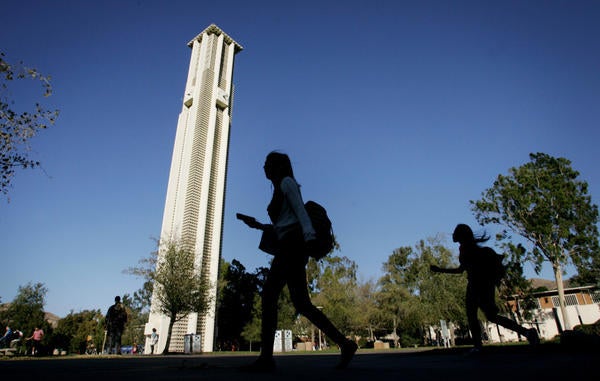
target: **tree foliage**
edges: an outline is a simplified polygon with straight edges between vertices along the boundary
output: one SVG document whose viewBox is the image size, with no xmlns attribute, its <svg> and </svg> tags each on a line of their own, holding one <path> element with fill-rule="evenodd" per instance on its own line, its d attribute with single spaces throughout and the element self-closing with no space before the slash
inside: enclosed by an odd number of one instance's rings
<svg viewBox="0 0 600 381">
<path fill-rule="evenodd" d="M 231 263 L 225 261 L 221 261 L 221 268 L 219 280 L 219 287 L 217 309 L 218 344 L 221 349 L 228 350 L 235 348 L 239 348 L 242 344 L 242 332 L 245 326 L 252 318 L 252 314 L 255 304 L 255 298 L 258 289 L 257 278 L 254 274 L 248 273 L 245 268 L 239 261 L 234 259 Z M 252 336 L 252 341 L 257 341 L 256 337 Z"/>
<path fill-rule="evenodd" d="M 421 342 L 423 325 L 437 325 L 440 320 L 445 320 L 464 323 L 465 318 L 463 298 L 466 282 L 464 275 L 445 277 L 430 273 L 429 266 L 433 263 L 451 267 L 453 258 L 451 251 L 441 244 L 441 239 L 437 237 L 420 241 L 414 247 L 403 247 L 395 249 L 383 266 L 384 275 L 379 280 L 378 306 L 398 346 L 416 344 Z"/>
<path fill-rule="evenodd" d="M 253 343 L 260 342 L 261 340 L 261 310 L 262 312 L 261 303 L 261 298 L 259 294 L 255 292 L 253 300 L 253 307 L 251 312 L 251 316 L 248 322 L 245 324 L 241 333 L 241 337 L 250 343 L 249 349 L 252 350 L 253 346 Z"/>
<path fill-rule="evenodd" d="M 579 178 L 579 173 L 571 167 L 571 162 L 564 158 L 556 158 L 544 153 L 530 154 L 530 161 L 519 167 L 510 168 L 508 175 L 499 175 L 491 187 L 483 192 L 481 200 L 470 201 L 476 218 L 480 224 L 498 224 L 505 228 L 497 238 L 501 241 L 510 241 L 514 233 L 531 242 L 532 250 L 522 252 L 521 261 L 531 261 L 539 274 L 543 262 L 548 261 L 554 270 L 561 302 L 563 302 L 562 280 L 563 270 L 567 264 L 572 263 L 577 267 L 580 273 L 588 274 L 590 280 L 598 281 L 599 246 L 598 241 L 598 207 L 592 203 L 588 190 L 588 184 Z M 560 304 L 564 315 L 564 304 Z"/>
<path fill-rule="evenodd" d="M 355 262 L 344 256 L 339 256 L 330 254 L 317 262 L 313 260 L 314 268 L 317 272 L 313 274 L 314 278 L 312 286 L 311 298 L 313 304 L 322 308 L 323 312 L 340 331 L 351 335 L 356 325 L 353 318 L 357 312 L 353 309 L 356 305 L 357 273 L 357 266 Z"/>
<path fill-rule="evenodd" d="M 377 333 L 383 330 L 385 325 L 381 324 L 381 319 L 377 302 L 377 295 L 378 291 L 376 282 L 372 280 L 363 281 L 358 283 L 355 294 L 355 308 L 356 312 L 352 316 L 352 330 L 357 336 L 362 337 L 364 342 L 374 342 Z"/>
<path fill-rule="evenodd" d="M 59 348 L 67 351 L 71 353 L 81 354 L 85 353 L 88 348 L 88 344 L 93 344 L 94 348 L 101 348 L 104 338 L 104 316 L 100 310 L 86 310 L 79 312 L 71 312 L 65 317 L 59 320 L 57 328 L 53 331 L 53 347 Z"/>
<path fill-rule="evenodd" d="M 249 343 L 251 348 L 254 342 L 260 342 L 261 338 L 260 334 L 262 319 L 262 303 L 261 298 L 262 290 L 268 275 L 269 269 L 265 267 L 259 267 L 253 274 L 249 274 L 250 279 L 252 279 L 253 286 L 252 293 L 252 304 L 246 322 L 241 322 L 243 326 L 239 336 Z M 297 313 L 293 304 L 287 287 L 284 287 L 279 297 L 277 311 L 278 311 L 277 322 L 277 329 L 294 329 L 296 323 Z M 250 294 L 244 296 L 245 301 L 249 301 Z"/>
<path fill-rule="evenodd" d="M 548 261 L 553 265 L 566 265 L 570 260 L 578 267 L 585 266 L 598 250 L 598 207 L 592 203 L 586 182 L 578 179 L 579 173 L 571 168 L 571 162 L 564 158 L 555 158 L 543 153 L 530 154 L 531 161 L 519 167 L 510 168 L 508 175 L 499 175 L 491 188 L 484 191 L 480 200 L 471 201 L 472 208 L 478 221 L 483 225 L 493 223 L 506 227 L 499 239 L 510 239 L 510 232 L 518 234 L 534 244 L 533 251 L 524 254 L 525 259 L 532 261 L 539 273 L 543 261 Z"/>
<path fill-rule="evenodd" d="M 45 319 L 44 307 L 45 303 L 45 298 L 48 290 L 43 283 L 28 283 L 26 286 L 19 286 L 17 294 L 6 310 L 2 311 L 0 316 L 3 321 L 14 329 L 19 329 L 26 335 L 30 335 L 36 327 L 44 328 L 48 325 Z"/>
<path fill-rule="evenodd" d="M 14 330 L 18 329 L 23 332 L 24 337 L 29 337 L 33 332 L 36 327 L 43 329 L 46 334 L 43 343 L 45 343 L 52 330 L 50 324 L 46 321 L 44 309 L 46 295 L 48 290 L 43 283 L 29 283 L 24 286 L 19 286 L 17 294 L 13 300 L 5 309 L 0 312 L 0 320 L 3 324 L 8 325 Z"/>
<path fill-rule="evenodd" d="M 501 302 L 502 310 L 507 313 L 512 312 L 512 307 L 510 303 L 516 299 L 516 312 L 519 319 L 528 319 L 532 318 L 531 313 L 536 307 L 536 301 L 533 295 L 534 290 L 530 281 L 525 278 L 523 271 L 523 264 L 521 260 L 526 249 L 520 244 L 515 245 L 513 242 L 504 242 L 502 246 L 504 250 L 506 273 L 505 277 L 498 288 L 498 296 Z"/>
<path fill-rule="evenodd" d="M 26 67 L 21 61 L 15 66 L 4 60 L 5 54 L 0 51 L 0 192 L 7 194 L 17 168 L 33 168 L 39 166 L 40 162 L 30 158 L 30 139 L 36 136 L 38 132 L 45 129 L 54 124 L 58 115 L 58 110 L 48 110 L 41 103 L 36 102 L 33 111 L 18 111 L 15 107 L 15 103 L 9 90 L 9 82 L 20 79 L 30 79 L 38 81 L 42 88 L 42 97 L 49 97 L 52 93 L 52 87 L 50 83 L 50 77 L 41 74 L 35 69 Z"/>
<path fill-rule="evenodd" d="M 199 271 L 195 270 L 195 255 L 186 245 L 175 241 L 165 241 L 159 243 L 159 249 L 148 257 L 141 260 L 139 266 L 126 270 L 127 273 L 143 277 L 153 283 L 154 298 L 157 302 L 155 306 L 157 313 L 164 314 L 170 318 L 166 343 L 163 354 L 168 353 L 173 325 L 178 321 L 186 317 L 191 313 L 204 313 L 208 309 L 210 298 L 208 294 L 209 286 L 202 278 Z"/>
<path fill-rule="evenodd" d="M 128 318 L 122 336 L 122 345 L 131 345 L 133 346 L 145 342 L 144 328 L 145 324 L 148 320 L 149 310 L 145 297 L 140 297 L 140 294 L 147 294 L 149 290 L 151 294 L 152 287 L 150 282 L 146 281 L 141 289 L 135 292 L 133 296 L 129 294 L 124 294 L 122 298 L 122 302 L 126 310 Z"/>
</svg>

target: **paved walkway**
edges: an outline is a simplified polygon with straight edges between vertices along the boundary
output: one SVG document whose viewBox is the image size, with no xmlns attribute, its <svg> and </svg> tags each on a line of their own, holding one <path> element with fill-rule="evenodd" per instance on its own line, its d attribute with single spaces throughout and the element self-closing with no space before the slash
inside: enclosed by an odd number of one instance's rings
<svg viewBox="0 0 600 381">
<path fill-rule="evenodd" d="M 256 355 L 210 354 L 198 355 L 146 356 L 109 356 L 52 357 L 36 359 L 19 358 L 0 360 L 0 375 L 2 380 L 59 380 L 63 381 L 124 380 L 135 381 L 158 380 L 240 380 L 244 381 L 259 380 L 301 380 L 305 381 L 324 380 L 364 381 L 419 380 L 451 381 L 456 380 L 502 380 L 506 381 L 589 380 L 597 379 L 598 371 L 599 352 L 575 352 L 562 350 L 555 345 L 543 346 L 534 349 L 524 346 L 489 347 L 484 354 L 473 357 L 465 356 L 466 349 L 404 350 L 375 351 L 371 350 L 359 351 L 347 370 L 334 370 L 339 355 L 331 354 L 283 354 L 276 357 L 278 367 L 273 373 L 255 374 L 240 372 L 237 367 L 252 362 Z"/>
</svg>

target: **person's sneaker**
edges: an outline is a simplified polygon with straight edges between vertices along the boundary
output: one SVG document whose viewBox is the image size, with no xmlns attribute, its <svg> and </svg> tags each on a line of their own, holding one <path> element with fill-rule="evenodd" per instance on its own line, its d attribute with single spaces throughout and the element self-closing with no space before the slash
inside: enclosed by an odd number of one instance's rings
<svg viewBox="0 0 600 381">
<path fill-rule="evenodd" d="M 341 346 L 341 358 L 339 363 L 337 364 L 336 369 L 345 369 L 353 357 L 358 348 L 357 344 L 353 341 L 349 340 Z"/>
<path fill-rule="evenodd" d="M 243 372 L 258 373 L 263 373 L 270 372 L 274 371 L 276 367 L 274 359 L 272 357 L 268 358 L 259 357 L 256 361 L 250 364 L 239 367 L 239 370 Z"/>
<path fill-rule="evenodd" d="M 538 333 L 536 329 L 534 328 L 530 328 L 532 329 L 529 329 L 526 335 L 526 337 L 528 341 L 531 346 L 535 346 L 539 345 L 540 341 Z"/>
</svg>

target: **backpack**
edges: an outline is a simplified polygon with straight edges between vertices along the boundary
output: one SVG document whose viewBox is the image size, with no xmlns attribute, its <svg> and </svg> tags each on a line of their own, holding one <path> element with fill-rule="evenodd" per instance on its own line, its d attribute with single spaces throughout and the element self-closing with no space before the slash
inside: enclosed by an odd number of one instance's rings
<svg viewBox="0 0 600 381">
<path fill-rule="evenodd" d="M 495 285 L 500 285 L 501 281 L 506 275 L 506 268 L 503 263 L 504 255 L 497 254 L 492 248 L 488 247 L 482 247 L 480 255 L 484 256 L 483 257 L 484 265 L 490 280 L 492 280 Z"/>
<path fill-rule="evenodd" d="M 321 205 L 314 201 L 307 201 L 305 204 L 305 208 L 309 216 L 314 229 L 316 233 L 316 243 L 315 248 L 309 255 L 315 259 L 318 260 L 322 258 L 334 250 L 335 242 L 332 229 L 332 224 L 324 207 Z"/>
</svg>

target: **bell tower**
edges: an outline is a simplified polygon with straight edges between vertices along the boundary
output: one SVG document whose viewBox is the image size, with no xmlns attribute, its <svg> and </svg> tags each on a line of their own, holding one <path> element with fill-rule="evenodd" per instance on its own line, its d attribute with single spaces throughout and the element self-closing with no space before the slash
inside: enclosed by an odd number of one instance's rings
<svg viewBox="0 0 600 381">
<path fill-rule="evenodd" d="M 174 324 L 169 351 L 174 352 L 184 352 L 184 339 L 187 334 L 200 335 L 202 352 L 212 352 L 214 344 L 217 282 L 221 250 L 223 216 L 230 126 L 232 111 L 234 88 L 232 81 L 235 55 L 243 48 L 213 23 L 189 42 L 191 57 L 176 133 L 169 178 L 160 239 L 182 242 L 195 253 L 195 267 L 205 283 L 210 285 L 210 305 L 207 312 L 202 314 L 193 313 Z M 145 328 L 145 334 L 149 335 L 154 327 L 159 333 L 158 353 L 162 352 L 166 343 L 169 318 L 156 312 L 157 299 L 153 296 L 149 320 Z M 149 351 L 148 341 L 145 349 Z"/>
</svg>

